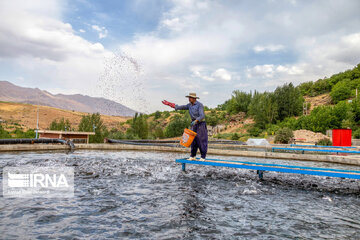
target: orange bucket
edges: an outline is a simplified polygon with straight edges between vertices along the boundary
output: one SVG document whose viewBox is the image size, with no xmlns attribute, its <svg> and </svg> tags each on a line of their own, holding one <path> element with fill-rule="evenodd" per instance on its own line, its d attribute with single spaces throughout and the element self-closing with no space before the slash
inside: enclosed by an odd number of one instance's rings
<svg viewBox="0 0 360 240">
<path fill-rule="evenodd" d="M 190 146 L 192 143 L 197 134 L 197 133 L 193 131 L 186 128 L 185 127 L 184 132 L 181 139 L 180 140 L 180 144 L 184 146 L 185 147 L 190 147 Z"/>
</svg>

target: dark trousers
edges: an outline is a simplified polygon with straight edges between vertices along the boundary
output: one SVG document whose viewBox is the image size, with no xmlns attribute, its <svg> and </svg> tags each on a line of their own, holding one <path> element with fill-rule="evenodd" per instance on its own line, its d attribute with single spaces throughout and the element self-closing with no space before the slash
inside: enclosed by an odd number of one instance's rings
<svg viewBox="0 0 360 240">
<path fill-rule="evenodd" d="M 201 157 L 205 159 L 206 157 L 208 146 L 208 136 L 206 122 L 201 122 L 199 123 L 194 125 L 191 130 L 197 133 L 197 135 L 191 145 L 191 157 L 195 157 L 197 152 L 198 148 L 200 149 Z"/>
</svg>

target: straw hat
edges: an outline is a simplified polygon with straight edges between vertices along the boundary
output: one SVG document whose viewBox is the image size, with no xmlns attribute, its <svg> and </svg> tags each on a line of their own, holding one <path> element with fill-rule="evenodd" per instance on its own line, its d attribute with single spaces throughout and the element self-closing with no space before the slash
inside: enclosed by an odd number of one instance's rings
<svg viewBox="0 0 360 240">
<path fill-rule="evenodd" d="M 196 96 L 196 93 L 188 93 L 190 94 L 185 97 L 189 97 L 198 99 L 200 98 Z"/>
</svg>

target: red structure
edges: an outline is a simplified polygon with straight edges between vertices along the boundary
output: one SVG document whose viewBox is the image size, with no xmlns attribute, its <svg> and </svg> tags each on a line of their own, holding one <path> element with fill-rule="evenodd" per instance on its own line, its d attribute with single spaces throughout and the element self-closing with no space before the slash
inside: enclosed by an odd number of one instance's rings
<svg viewBox="0 0 360 240">
<path fill-rule="evenodd" d="M 350 129 L 333 129 L 332 132 L 332 138 L 333 146 L 351 146 L 352 144 L 352 130 Z"/>
</svg>

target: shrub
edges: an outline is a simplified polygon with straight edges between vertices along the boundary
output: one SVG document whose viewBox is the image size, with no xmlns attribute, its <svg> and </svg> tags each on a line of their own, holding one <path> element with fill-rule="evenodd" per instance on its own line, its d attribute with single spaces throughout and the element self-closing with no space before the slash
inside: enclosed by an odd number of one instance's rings
<svg viewBox="0 0 360 240">
<path fill-rule="evenodd" d="M 124 133 L 120 131 L 115 128 L 111 129 L 111 130 L 108 136 L 109 139 L 123 139 L 125 138 L 125 134 Z"/>
<path fill-rule="evenodd" d="M 25 132 L 21 129 L 20 128 L 16 128 L 15 130 L 11 132 L 11 133 L 15 135 L 15 138 L 35 138 L 35 131 L 32 129 L 30 129 Z"/>
<path fill-rule="evenodd" d="M 251 136 L 258 137 L 262 132 L 263 131 L 259 128 L 255 126 L 253 127 L 251 127 L 248 131 L 248 132 Z"/>
<path fill-rule="evenodd" d="M 289 128 L 293 130 L 297 130 L 297 126 L 298 122 L 296 118 L 294 117 L 287 117 L 289 118 L 285 118 L 282 122 L 279 122 L 278 124 L 280 128 L 285 128 L 285 127 Z"/>
<path fill-rule="evenodd" d="M 327 138 L 324 138 L 320 140 L 316 143 L 316 145 L 325 146 L 332 146 L 332 142 L 331 140 Z"/>
<path fill-rule="evenodd" d="M 157 127 L 156 129 L 155 127 L 154 137 L 157 138 L 161 139 L 165 137 L 163 130 L 161 127 Z"/>
<path fill-rule="evenodd" d="M 218 134 L 217 134 L 213 137 L 220 139 L 226 139 L 230 140 L 232 138 L 233 134 L 231 133 L 220 133 Z"/>
<path fill-rule="evenodd" d="M 358 129 L 352 133 L 353 137 L 356 139 L 360 139 L 360 128 Z"/>
<path fill-rule="evenodd" d="M 154 119 L 158 119 L 161 118 L 161 112 L 160 111 L 156 111 L 154 115 Z"/>
<path fill-rule="evenodd" d="M 269 135 L 275 135 L 275 133 L 281 128 L 277 125 L 271 124 L 268 124 L 266 127 L 266 133 Z"/>
<path fill-rule="evenodd" d="M 231 138 L 231 140 L 238 140 L 239 139 L 239 135 L 236 133 L 234 133 Z"/>
<path fill-rule="evenodd" d="M 175 137 L 180 136 L 183 134 L 184 128 L 188 128 L 191 121 L 191 120 L 188 114 L 187 114 L 182 117 L 179 115 L 175 115 L 167 126 L 165 130 L 165 136 L 169 138 L 170 137 Z"/>
<path fill-rule="evenodd" d="M 275 143 L 280 143 L 285 144 L 289 143 L 290 140 L 294 137 L 293 132 L 291 129 L 287 128 L 282 128 L 278 130 L 275 137 Z"/>
<path fill-rule="evenodd" d="M 206 119 L 207 124 L 213 127 L 217 125 L 219 121 L 219 119 L 215 111 L 216 110 L 212 110 L 210 114 L 207 114 L 205 119 Z"/>
<path fill-rule="evenodd" d="M 11 136 L 8 131 L 4 130 L 2 126 L 0 124 L 0 138 L 4 139 L 7 138 L 11 138 Z"/>
</svg>

